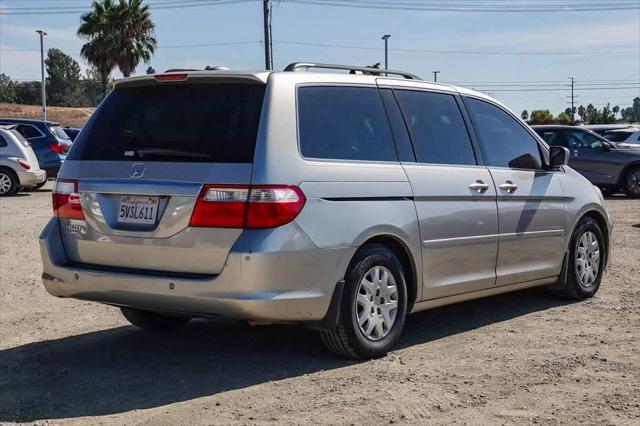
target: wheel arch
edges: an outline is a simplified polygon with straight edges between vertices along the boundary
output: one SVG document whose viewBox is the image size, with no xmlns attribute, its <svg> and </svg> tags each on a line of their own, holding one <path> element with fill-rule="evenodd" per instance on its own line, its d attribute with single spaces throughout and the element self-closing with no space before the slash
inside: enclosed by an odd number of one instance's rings
<svg viewBox="0 0 640 426">
<path fill-rule="evenodd" d="M 372 244 L 379 244 L 391 250 L 398 258 L 406 275 L 407 292 L 408 296 L 407 305 L 407 312 L 411 312 L 412 309 L 419 296 L 418 291 L 419 291 L 418 268 L 417 263 L 408 245 L 400 238 L 392 234 L 379 234 L 370 237 L 361 244 L 352 257 L 347 268 L 347 272 L 350 269 L 359 252 L 364 246 Z"/>
<path fill-rule="evenodd" d="M 622 169 L 618 178 L 618 184 L 622 190 L 623 188 L 624 190 L 625 181 L 625 177 L 628 171 L 634 168 L 640 168 L 640 160 L 636 160 L 638 161 L 633 161 L 626 164 L 625 165 Z"/>
<path fill-rule="evenodd" d="M 604 258 L 604 267 L 606 268 L 609 258 L 610 237 L 609 232 L 609 227 L 608 222 L 603 213 L 597 210 L 593 209 L 592 210 L 588 210 L 581 215 L 579 220 L 575 223 L 571 236 L 575 230 L 575 229 L 583 218 L 589 217 L 595 220 L 603 233 L 603 237 L 605 241 Z"/>
</svg>

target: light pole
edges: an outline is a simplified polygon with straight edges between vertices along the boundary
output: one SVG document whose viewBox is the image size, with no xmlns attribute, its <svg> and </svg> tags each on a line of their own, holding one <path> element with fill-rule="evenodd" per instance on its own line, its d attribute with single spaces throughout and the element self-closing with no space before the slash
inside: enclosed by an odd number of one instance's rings
<svg viewBox="0 0 640 426">
<path fill-rule="evenodd" d="M 388 69 L 388 41 L 391 36 L 392 35 L 386 34 L 381 37 L 382 41 L 383 39 L 384 41 L 385 60 L 384 58 L 385 65 L 385 69 Z"/>
<path fill-rule="evenodd" d="M 45 121 L 47 120 L 46 99 L 46 87 L 44 71 L 44 56 L 43 41 L 43 37 L 48 34 L 42 30 L 36 30 L 36 33 L 38 33 L 40 38 L 41 67 L 41 88 L 42 102 L 43 116 Z"/>
<path fill-rule="evenodd" d="M 434 76 L 434 82 L 437 82 L 437 75 L 441 72 L 439 71 L 432 71 Z"/>
</svg>

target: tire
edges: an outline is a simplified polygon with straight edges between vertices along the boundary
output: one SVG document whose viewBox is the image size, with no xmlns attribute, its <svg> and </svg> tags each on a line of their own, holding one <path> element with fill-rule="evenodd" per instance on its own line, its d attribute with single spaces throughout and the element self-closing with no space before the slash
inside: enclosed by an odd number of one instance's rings
<svg viewBox="0 0 640 426">
<path fill-rule="evenodd" d="M 640 167 L 634 167 L 626 172 L 624 178 L 623 187 L 625 192 L 629 197 L 636 198 L 640 198 Z"/>
<path fill-rule="evenodd" d="M 569 262 L 567 273 L 567 281 L 563 290 L 564 295 L 570 299 L 575 300 L 582 300 L 593 297 L 598 290 L 602 280 L 604 268 L 604 264 L 607 255 L 602 232 L 597 222 L 592 217 L 583 217 L 578 224 L 574 232 L 570 243 Z M 598 245 L 594 245 L 593 240 Z M 597 261 L 596 258 L 596 249 L 597 251 Z"/>
<path fill-rule="evenodd" d="M 127 307 L 120 307 L 121 311 L 124 317 L 133 325 L 146 330 L 151 330 L 158 331 L 174 329 L 189 322 L 191 318 L 187 317 L 169 315 Z"/>
<path fill-rule="evenodd" d="M 392 251 L 382 245 L 371 244 L 362 247 L 356 254 L 346 273 L 344 290 L 340 307 L 338 323 L 335 329 L 321 331 L 321 336 L 324 343 L 332 352 L 344 357 L 356 359 L 367 359 L 381 357 L 393 348 L 403 329 L 407 308 L 407 289 L 405 276 L 401 263 Z M 359 324 L 358 318 L 367 319 Z M 376 286 L 375 276 L 380 277 Z"/>
<path fill-rule="evenodd" d="M 5 168 L 0 168 L 0 196 L 11 196 L 17 193 L 19 189 L 19 183 L 17 175 L 11 169 Z"/>
</svg>

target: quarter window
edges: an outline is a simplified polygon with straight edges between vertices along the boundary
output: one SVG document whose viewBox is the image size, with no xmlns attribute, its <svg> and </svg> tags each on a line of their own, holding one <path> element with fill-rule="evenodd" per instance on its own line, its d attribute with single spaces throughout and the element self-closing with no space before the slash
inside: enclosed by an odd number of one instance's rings
<svg viewBox="0 0 640 426">
<path fill-rule="evenodd" d="M 411 134 L 417 161 L 423 163 L 462 165 L 477 165 L 470 138 L 455 98 L 451 95 L 419 91 L 397 90 L 396 95 Z"/>
<path fill-rule="evenodd" d="M 18 125 L 16 130 L 21 134 L 22 134 L 25 139 L 36 138 L 41 137 L 42 133 L 34 127 L 30 125 Z"/>
<path fill-rule="evenodd" d="M 299 127 L 300 147 L 302 155 L 309 158 L 378 161 L 398 161 L 391 133 L 379 93 L 377 88 L 359 87 L 339 87 L 316 86 L 298 88 Z"/>
<path fill-rule="evenodd" d="M 0 135 L 0 147 L 6 147 L 7 145 L 7 143 L 5 139 L 4 140 L 4 136 Z"/>
<path fill-rule="evenodd" d="M 487 102 L 471 98 L 464 98 L 477 134 L 483 146 L 487 166 L 522 168 L 521 164 L 531 164 L 531 168 L 541 168 L 542 163 L 537 140 L 517 121 L 503 110 Z"/>
</svg>

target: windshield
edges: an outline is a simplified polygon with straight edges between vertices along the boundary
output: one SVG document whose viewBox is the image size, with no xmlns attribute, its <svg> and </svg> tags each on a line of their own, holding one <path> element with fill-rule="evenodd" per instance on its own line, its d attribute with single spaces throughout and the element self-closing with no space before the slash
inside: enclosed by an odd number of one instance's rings
<svg viewBox="0 0 640 426">
<path fill-rule="evenodd" d="M 253 159 L 265 88 L 263 84 L 233 83 L 219 83 L 167 84 L 116 89 L 103 103 L 77 138 L 68 156 L 69 160 L 98 161 L 135 161 L 252 163 Z"/>
<path fill-rule="evenodd" d="M 49 129 L 51 133 L 55 136 L 60 139 L 66 140 L 70 140 L 68 136 L 60 126 L 55 125 L 53 126 L 48 126 Z"/>
</svg>

